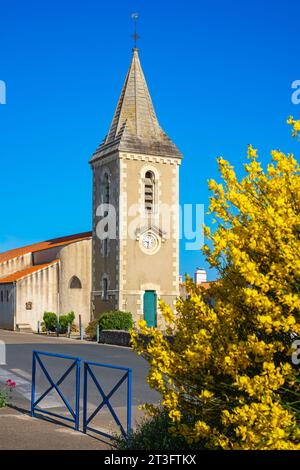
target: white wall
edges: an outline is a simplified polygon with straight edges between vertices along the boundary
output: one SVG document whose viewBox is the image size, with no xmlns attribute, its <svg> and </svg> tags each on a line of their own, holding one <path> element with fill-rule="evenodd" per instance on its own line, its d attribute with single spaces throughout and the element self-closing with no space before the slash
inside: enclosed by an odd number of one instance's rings
<svg viewBox="0 0 300 470">
<path fill-rule="evenodd" d="M 91 303 L 90 299 L 91 293 L 91 264 L 92 240 L 90 239 L 71 244 L 62 248 L 59 254 L 60 264 L 59 289 L 60 314 L 66 314 L 73 310 L 76 316 L 75 322 L 78 326 L 79 320 L 79 315 L 81 315 L 83 325 L 87 325 L 90 321 L 90 309 Z M 82 285 L 82 289 L 70 289 L 70 281 L 73 276 L 77 276 L 80 280 Z"/>
<path fill-rule="evenodd" d="M 207 275 L 206 270 L 202 269 L 198 269 L 195 273 L 195 274 L 194 278 L 196 285 L 207 282 Z"/>
<path fill-rule="evenodd" d="M 30 252 L 26 254 L 18 257 L 7 261 L 0 264 L 0 278 L 5 277 L 11 274 L 25 269 L 31 266 L 32 266 L 32 257 Z"/>
<path fill-rule="evenodd" d="M 58 298 L 57 294 L 58 288 L 58 263 L 55 264 L 36 272 L 17 282 L 16 322 L 16 324 L 29 324 L 35 332 L 37 329 L 37 322 L 43 320 L 43 315 L 45 311 L 57 313 L 58 308 Z M 26 310 L 26 302 L 32 302 L 32 310 Z"/>
</svg>

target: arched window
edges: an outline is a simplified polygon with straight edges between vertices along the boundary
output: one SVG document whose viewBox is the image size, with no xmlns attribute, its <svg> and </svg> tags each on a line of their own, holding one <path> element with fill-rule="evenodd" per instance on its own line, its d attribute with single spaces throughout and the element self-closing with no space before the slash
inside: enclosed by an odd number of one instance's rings
<svg viewBox="0 0 300 470">
<path fill-rule="evenodd" d="M 151 212 L 153 211 L 154 199 L 154 193 L 155 177 L 153 172 L 151 171 L 147 171 L 145 175 L 145 208 L 147 212 Z"/>
<path fill-rule="evenodd" d="M 109 176 L 106 172 L 104 175 L 103 186 L 103 200 L 104 204 L 109 204 L 110 200 L 110 187 Z"/>
<path fill-rule="evenodd" d="M 73 276 L 70 281 L 70 289 L 81 289 L 82 287 L 81 281 L 80 280 L 77 276 Z"/>
</svg>

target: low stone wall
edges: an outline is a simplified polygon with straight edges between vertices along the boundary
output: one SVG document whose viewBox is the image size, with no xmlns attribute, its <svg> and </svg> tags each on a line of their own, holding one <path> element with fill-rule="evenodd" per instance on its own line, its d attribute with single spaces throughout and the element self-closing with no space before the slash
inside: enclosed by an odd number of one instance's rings
<svg viewBox="0 0 300 470">
<path fill-rule="evenodd" d="M 99 342 L 103 344 L 119 345 L 120 346 L 130 347 L 130 332 L 123 330 L 102 330 L 100 334 Z M 139 335 L 142 340 L 145 348 L 147 346 L 151 338 L 143 335 Z M 174 337 L 166 336 L 164 337 L 172 344 L 174 341 Z"/>
<path fill-rule="evenodd" d="M 130 334 L 128 331 L 120 330 L 104 330 L 100 332 L 100 343 L 107 344 L 117 345 L 121 346 L 130 347 Z"/>
</svg>

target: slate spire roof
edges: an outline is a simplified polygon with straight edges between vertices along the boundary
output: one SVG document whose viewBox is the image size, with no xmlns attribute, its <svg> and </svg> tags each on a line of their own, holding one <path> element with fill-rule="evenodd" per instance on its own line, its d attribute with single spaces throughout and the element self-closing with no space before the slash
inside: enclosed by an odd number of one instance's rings
<svg viewBox="0 0 300 470">
<path fill-rule="evenodd" d="M 91 161 L 93 161 L 115 150 L 135 152 L 162 156 L 183 157 L 176 146 L 161 128 L 158 121 L 148 88 L 140 62 L 138 49 L 134 48 L 132 59 L 123 87 L 119 101 L 108 133 L 105 139 L 95 153 Z"/>
</svg>

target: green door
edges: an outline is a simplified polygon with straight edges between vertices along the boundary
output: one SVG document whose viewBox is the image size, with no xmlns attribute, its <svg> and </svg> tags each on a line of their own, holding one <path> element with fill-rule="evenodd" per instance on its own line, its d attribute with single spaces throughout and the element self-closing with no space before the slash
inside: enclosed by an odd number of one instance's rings
<svg viewBox="0 0 300 470">
<path fill-rule="evenodd" d="M 157 300 L 157 296 L 155 291 L 146 291 L 144 294 L 144 319 L 149 327 L 156 327 L 156 320 Z"/>
</svg>

